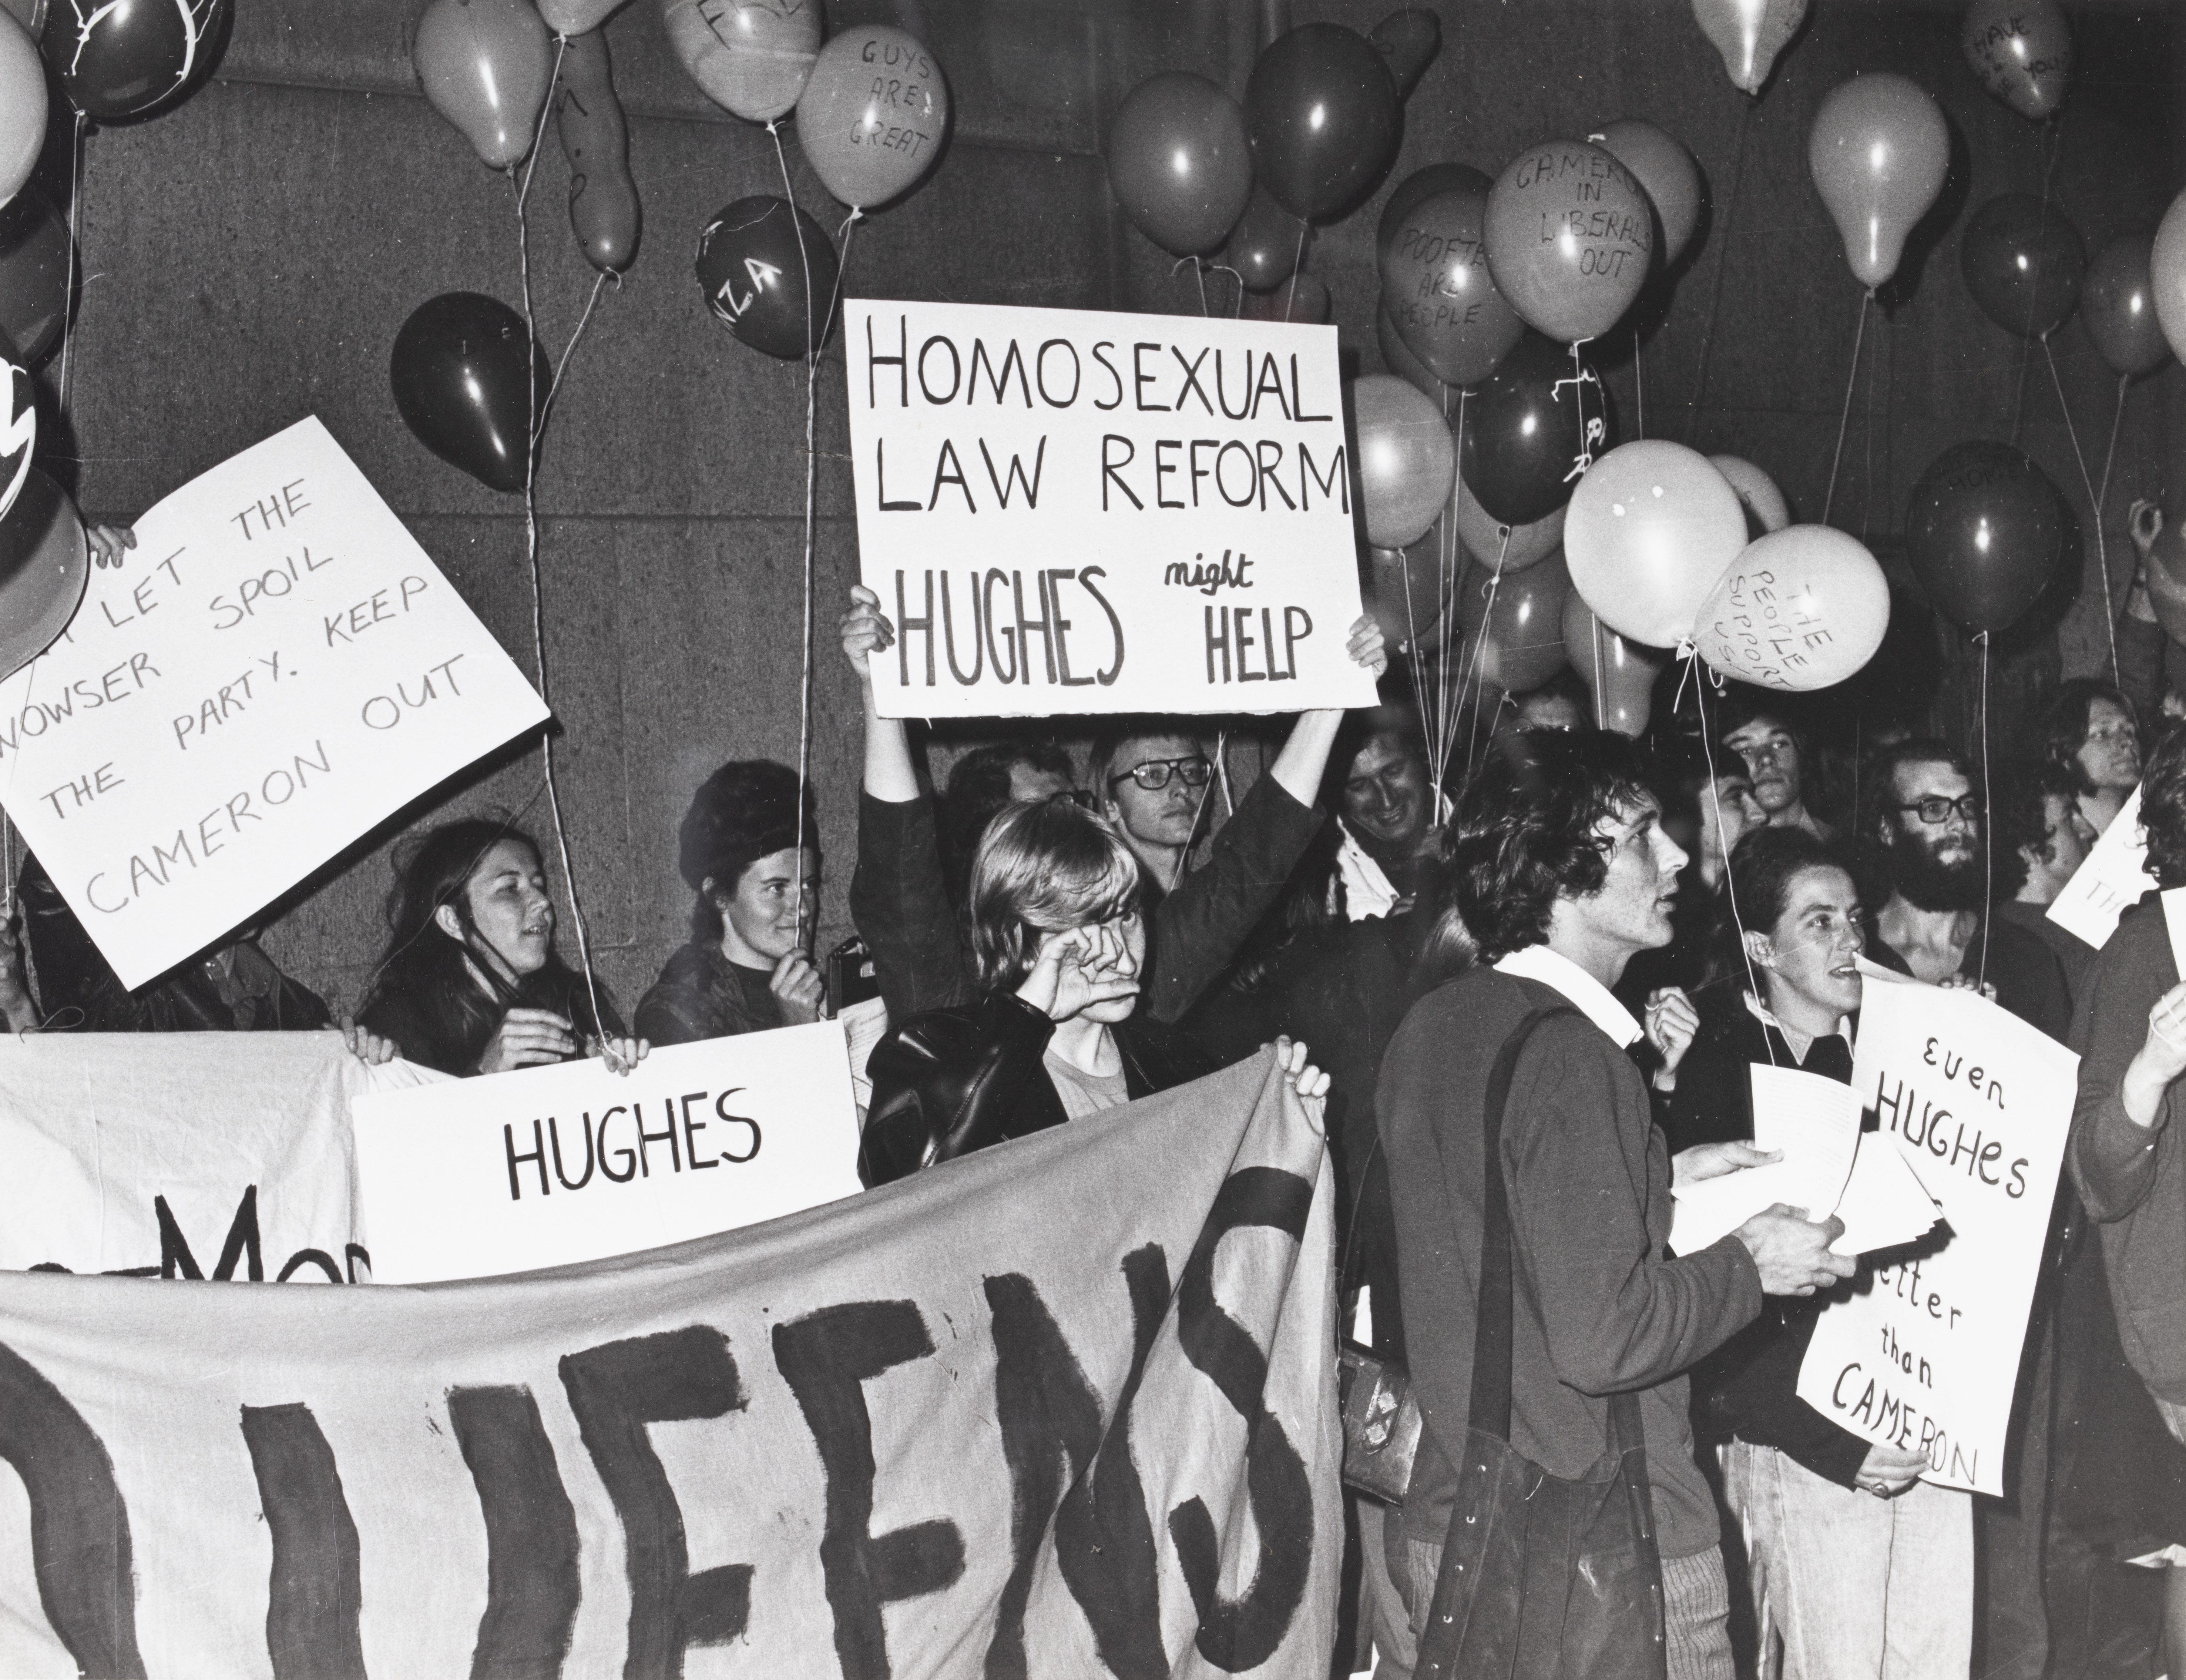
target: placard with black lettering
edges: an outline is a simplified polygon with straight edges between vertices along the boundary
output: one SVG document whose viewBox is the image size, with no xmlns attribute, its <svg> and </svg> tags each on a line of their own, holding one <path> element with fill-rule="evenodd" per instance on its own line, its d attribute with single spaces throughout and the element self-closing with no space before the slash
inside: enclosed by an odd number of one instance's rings
<svg viewBox="0 0 2186 1680">
<path fill-rule="evenodd" d="M 177 490 L 138 518 L 136 545 L 118 570 L 94 570 L 83 602 L 60 641 L 0 685 L 0 801 L 118 975 L 135 988 L 227 934 L 399 809 L 548 716 L 527 680 L 322 424 L 311 417 L 245 451 Z"/>
<path fill-rule="evenodd" d="M 849 408 L 862 576 L 896 626 L 895 645 L 872 663 L 877 707 L 885 716 L 1272 712 L 1373 705 L 1375 680 L 1347 656 L 1348 630 L 1361 612 L 1352 459 L 1333 327 L 1197 317 L 949 304 L 850 301 L 845 313 Z"/>
</svg>

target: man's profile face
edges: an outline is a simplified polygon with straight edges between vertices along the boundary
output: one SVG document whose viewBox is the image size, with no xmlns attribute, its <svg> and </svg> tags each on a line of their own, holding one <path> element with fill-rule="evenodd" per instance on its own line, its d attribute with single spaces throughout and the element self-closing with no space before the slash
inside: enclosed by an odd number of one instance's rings
<svg viewBox="0 0 2186 1680">
<path fill-rule="evenodd" d="M 1345 818 L 1354 827 L 1391 846 L 1409 847 L 1418 840 L 1428 827 L 1431 791 L 1425 766 L 1404 739 L 1380 734 L 1368 740 L 1354 758 L 1341 793 Z"/>
<path fill-rule="evenodd" d="M 1190 845 L 1206 799 L 1208 784 L 1189 787 L 1175 761 L 1205 761 L 1199 744 L 1187 737 L 1173 733 L 1129 738 L 1120 744 L 1107 770 L 1107 785 L 1096 790 L 1105 809 L 1129 838 L 1150 846 L 1176 846 Z M 1141 787 L 1131 773 L 1143 765 L 1168 763 L 1167 784 L 1155 790 Z"/>
<path fill-rule="evenodd" d="M 1689 857 L 1662 828 L 1659 806 L 1651 798 L 1644 798 L 1618 808 L 1597 828 L 1607 869 L 1601 888 L 1587 897 L 1574 901 L 1574 907 L 1595 933 L 1636 951 L 1668 945 L 1673 936 L 1672 916 L 1679 874 Z"/>
<path fill-rule="evenodd" d="M 1745 761 L 1756 800 L 1770 817 L 1800 804 L 1802 797 L 1802 763 L 1796 740 L 1781 719 L 1763 713 L 1724 736 L 1722 744 Z"/>
</svg>

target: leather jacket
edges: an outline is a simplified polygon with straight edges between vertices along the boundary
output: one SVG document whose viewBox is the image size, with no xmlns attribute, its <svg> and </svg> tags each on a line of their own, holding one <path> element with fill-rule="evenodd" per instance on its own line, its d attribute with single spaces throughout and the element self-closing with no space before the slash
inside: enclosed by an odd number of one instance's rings
<svg viewBox="0 0 2186 1680">
<path fill-rule="evenodd" d="M 867 1063 L 873 1093 L 858 1165 L 867 1187 L 891 1182 L 934 1163 L 1064 1123 L 1067 1115 L 1042 1062 L 1055 1025 L 1046 1015 L 1010 992 L 1001 992 L 972 1004 L 916 1014 L 879 1041 Z M 1188 1040 L 1172 1029 L 1135 1014 L 1113 1029 L 1132 1100 L 1189 1082 L 1213 1070 Z"/>
</svg>

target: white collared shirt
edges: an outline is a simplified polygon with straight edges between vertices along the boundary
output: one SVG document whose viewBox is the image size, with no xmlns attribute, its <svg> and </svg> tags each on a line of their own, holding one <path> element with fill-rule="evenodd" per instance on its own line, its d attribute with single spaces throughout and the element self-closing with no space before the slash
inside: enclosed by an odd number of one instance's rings
<svg viewBox="0 0 2186 1680">
<path fill-rule="evenodd" d="M 1627 1048 L 1642 1037 L 1642 1028 L 1612 993 L 1589 974 L 1544 943 L 1507 954 L 1493 965 L 1499 971 L 1544 983 L 1560 993 L 1620 1048 Z"/>
</svg>

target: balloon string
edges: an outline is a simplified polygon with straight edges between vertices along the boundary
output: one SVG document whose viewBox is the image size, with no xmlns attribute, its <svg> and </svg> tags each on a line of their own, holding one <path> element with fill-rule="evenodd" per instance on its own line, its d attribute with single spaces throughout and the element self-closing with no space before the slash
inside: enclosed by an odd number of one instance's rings
<svg viewBox="0 0 2186 1680">
<path fill-rule="evenodd" d="M 1286 284 L 1284 317 L 1285 323 L 1291 321 L 1295 301 L 1297 284 L 1302 268 L 1310 224 L 1302 222 L 1294 256 L 1293 266 Z"/>
<path fill-rule="evenodd" d="M 1712 340 L 1718 316 L 1729 254 L 1729 241 L 1746 162 L 1748 137 L 1755 99 L 1749 95 L 1741 109 L 1735 148 L 1734 171 L 1718 244 L 1718 255 L 1704 326 L 1698 370 L 1688 407 L 1687 442 L 1690 446 L 1697 431 L 1700 406 L 1707 388 L 1711 366 Z"/>
<path fill-rule="evenodd" d="M 2101 498 L 2090 475 L 2047 334 L 2040 339 L 2042 351 L 2052 379 L 2074 457 L 2090 503 L 2105 611 L 2105 624 L 2109 635 L 2114 685 L 2122 683 L 2116 638 L 2115 607 L 2108 566 Z M 2106 462 L 2105 472 L 2106 482 L 2110 465 Z"/>
<path fill-rule="evenodd" d="M 603 268 L 598 274 L 579 323 L 558 361 L 540 416 L 540 429 L 542 434 L 559 392 L 564 374 L 570 360 L 587 329 L 604 286 L 612 278 L 619 292 L 622 284 L 622 275 Z"/>
<path fill-rule="evenodd" d="M 1713 754 L 1713 734 L 1707 718 L 1707 699 L 1708 683 L 1704 674 L 1700 676 L 1695 688 L 1703 751 L 1709 775 L 1709 796 L 1714 810 L 1718 844 L 1725 830 L 1723 823 L 1718 775 Z M 1724 885 L 1727 903 L 1734 924 L 1737 946 L 1746 975 L 1748 988 L 1758 1002 L 1767 1003 L 1754 971 L 1752 956 L 1746 945 L 1746 932 L 1736 900 L 1735 876 L 1727 851 L 1722 860 Z M 1700 663 L 1697 655 L 1690 655 L 1686 677 L 1698 673 Z M 1764 1031 L 1764 1042 L 1769 1049 L 1772 1065 L 1776 1065 L 1773 1044 Z"/>
<path fill-rule="evenodd" d="M 1983 630 L 1975 638 L 1981 649 L 1980 668 L 1979 717 L 1984 819 L 1983 839 L 1985 875 L 1982 956 L 1977 971 L 1977 984 L 1985 992 L 1993 893 L 1993 841 L 1991 803 L 1992 777 L 1988 739 L 1990 634 Z"/>
<path fill-rule="evenodd" d="M 1852 397 L 1858 379 L 1860 354 L 1869 305 L 1873 301 L 1874 295 L 1871 289 L 1862 294 L 1849 377 L 1845 395 L 1820 523 L 1827 525 L 1836 491 Z"/>
<path fill-rule="evenodd" d="M 524 493 L 526 534 L 526 563 L 531 585 L 532 623 L 539 695 L 552 713 L 544 626 L 543 595 L 535 490 L 537 465 L 545 418 L 537 384 L 539 356 L 529 259 L 528 218 L 524 205 L 532 172 L 528 167 L 520 185 L 513 167 L 508 175 L 514 193 L 518 234 L 520 285 L 526 336 L 528 433 Z M 541 737 L 542 761 L 550 812 L 591 1010 L 593 1031 L 605 1054 L 606 1025 L 602 1014 L 586 921 L 582 907 L 559 801 L 555 767 L 553 722 L 551 718 Z M 534 165 L 544 130 L 544 110 L 530 157 Z M 558 53 L 555 74 L 558 76 L 561 56 Z"/>
<path fill-rule="evenodd" d="M 1439 657 L 1436 676 L 1437 705 L 1440 718 L 1442 742 L 1433 781 L 1439 811 L 1461 688 L 1454 693 L 1449 643 L 1452 621 L 1458 615 L 1462 588 L 1471 562 L 1457 530 L 1456 515 L 1465 489 L 1460 469 L 1455 475 L 1445 537 L 1449 556 L 1448 565 L 1448 593 L 1440 627 Z M 1467 391 L 1459 388 L 1455 441 L 1456 458 L 1461 463 L 1465 432 Z"/>
<path fill-rule="evenodd" d="M 798 933 L 801 941 L 806 930 L 804 812 L 809 784 L 816 493 L 816 419 L 817 350 L 813 317 L 814 290 L 802 216 L 776 120 L 769 119 L 765 127 L 774 145 L 800 256 L 806 313 L 807 413 L 805 425 L 806 472 L 804 506 L 804 542 L 801 621 L 798 767 L 795 819 L 797 836 L 796 895 Z M 837 284 L 839 289 L 841 267 L 838 261 Z"/>
<path fill-rule="evenodd" d="M 1210 317 L 1212 313 L 1208 301 L 1205 282 L 1205 266 L 1202 261 L 1196 256 L 1192 258 L 1194 272 L 1202 307 L 1202 317 Z"/>
<path fill-rule="evenodd" d="M 1640 332 L 1635 328 L 1634 333 L 1634 360 L 1636 419 L 1635 430 L 1637 436 L 1643 441 L 1645 436 L 1644 396 L 1644 353 Z"/>
<path fill-rule="evenodd" d="M 71 133 L 70 166 L 69 246 L 64 278 L 62 349 L 57 385 L 57 411 L 64 423 L 67 419 L 74 330 L 74 312 L 81 205 L 83 194 L 83 141 L 87 121 L 80 112 L 76 117 Z"/>
</svg>

